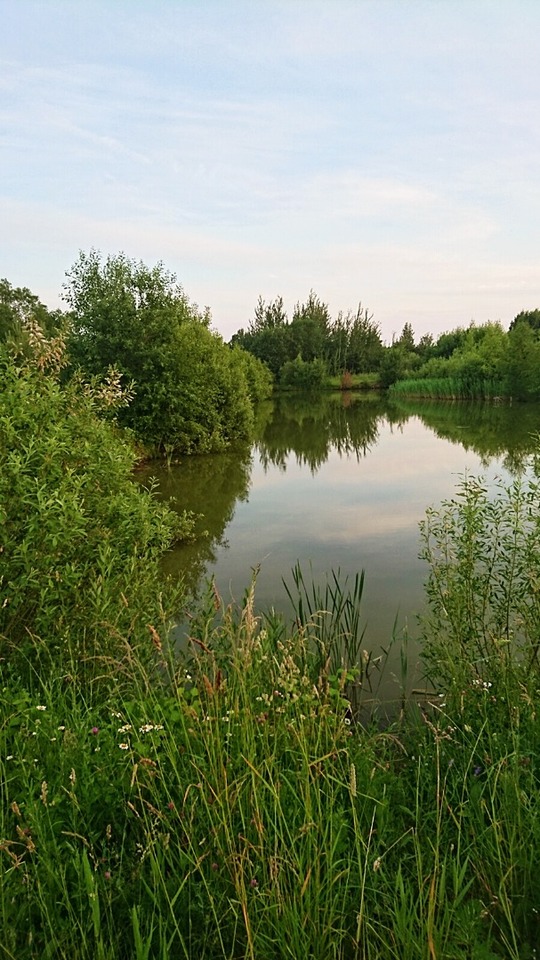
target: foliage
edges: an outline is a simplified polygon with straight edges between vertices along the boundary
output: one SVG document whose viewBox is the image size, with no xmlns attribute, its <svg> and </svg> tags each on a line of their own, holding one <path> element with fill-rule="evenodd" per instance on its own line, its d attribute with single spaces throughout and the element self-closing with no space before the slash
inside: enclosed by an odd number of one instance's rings
<svg viewBox="0 0 540 960">
<path fill-rule="evenodd" d="M 283 388 L 308 392 L 322 389 L 326 378 L 326 367 L 324 363 L 321 359 L 315 359 L 308 361 L 304 361 L 300 355 L 295 360 L 286 362 L 281 370 L 280 377 L 280 384 Z"/>
<path fill-rule="evenodd" d="M 535 399 L 540 398 L 540 342 L 537 329 L 527 322 L 522 321 L 511 327 L 508 337 L 508 348 L 506 358 L 506 368 L 509 393 L 518 400 Z"/>
<path fill-rule="evenodd" d="M 132 428 L 137 437 L 162 452 L 180 451 L 199 452 L 221 449 L 236 439 L 249 437 L 253 423 L 253 405 L 251 396 L 267 390 L 265 375 L 240 357 L 239 351 L 231 351 L 217 334 L 209 329 L 210 317 L 207 310 L 202 313 L 188 299 L 172 274 L 159 263 L 152 268 L 128 259 L 123 253 L 103 260 L 98 252 L 93 250 L 88 254 L 81 253 L 68 275 L 64 296 L 70 308 L 72 323 L 69 350 L 73 368 L 81 368 L 85 374 L 102 376 L 112 363 L 134 387 L 134 400 L 119 414 L 119 423 Z"/>
<path fill-rule="evenodd" d="M 34 361 L 18 366 L 4 349 L 0 356 L 0 521 L 3 531 L 1 576 L 0 649 L 15 670 L 38 669 L 32 658 L 37 654 L 42 667 L 60 658 L 66 674 L 102 672 L 92 660 L 96 657 L 106 659 L 113 651 L 149 641 L 148 622 L 159 628 L 165 616 L 160 595 L 167 592 L 158 573 L 159 558 L 175 537 L 189 535 L 192 523 L 187 515 L 176 516 L 130 480 L 135 458 L 131 444 L 98 415 L 114 392 L 113 380 L 102 391 L 75 382 L 62 389 L 55 373 L 44 370 L 45 342 L 41 340 L 41 353 Z M 50 358 L 56 359 L 54 341 Z"/>
<path fill-rule="evenodd" d="M 273 378 L 269 368 L 246 350 L 236 346 L 232 346 L 231 349 L 233 353 L 233 369 L 242 371 L 247 387 L 249 397 L 253 404 L 255 404 L 267 398 L 271 395 L 273 383 Z"/>
<path fill-rule="evenodd" d="M 41 330 L 46 337 L 51 337 L 62 332 L 65 323 L 65 319 L 60 311 L 51 311 L 27 288 L 15 288 L 5 279 L 0 279 L 0 343 L 8 343 L 19 351 L 28 353 L 28 326 L 30 322 Z"/>
<path fill-rule="evenodd" d="M 427 588 L 431 611 L 425 644 L 426 656 L 433 665 L 434 675 L 442 681 L 488 683 L 507 689 L 510 685 L 517 694 L 521 685 L 530 685 L 531 677 L 540 678 L 540 585 L 537 579 L 540 568 L 540 483 L 531 479 L 527 482 L 517 479 L 508 488 L 497 482 L 497 496 L 491 498 L 482 480 L 466 477 L 460 483 L 456 498 L 443 504 L 439 510 L 429 510 L 421 529 L 424 545 L 423 556 L 429 561 L 430 573 Z"/>
<path fill-rule="evenodd" d="M 525 323 L 535 331 L 540 330 L 540 309 L 533 309 L 535 310 L 520 311 L 512 321 L 509 328 L 510 333 L 514 328 L 522 323 Z"/>
<path fill-rule="evenodd" d="M 383 348 L 379 326 L 366 308 L 359 304 L 356 313 L 349 312 L 345 315 L 340 312 L 335 320 L 331 318 L 328 305 L 323 303 L 311 290 L 307 302 L 296 304 L 290 323 L 281 298 L 267 304 L 260 296 L 255 311 L 255 315 L 246 332 L 242 328 L 233 336 L 231 343 L 242 347 L 264 362 L 279 381 L 283 382 L 283 370 L 286 364 L 294 362 L 298 357 L 306 363 L 320 361 L 324 363 L 331 376 L 340 376 L 346 369 L 355 374 L 377 371 L 383 354 Z"/>
<path fill-rule="evenodd" d="M 307 363 L 315 361 L 327 361 L 327 346 L 331 321 L 328 306 L 321 301 L 314 292 L 310 291 L 307 301 L 303 304 L 297 303 L 294 310 L 290 328 L 290 333 L 292 348 L 292 355 L 300 357 Z"/>
<path fill-rule="evenodd" d="M 255 309 L 255 315 L 247 330 L 240 329 L 231 339 L 231 345 L 240 347 L 265 364 L 275 378 L 277 377 L 282 366 L 291 356 L 292 351 L 289 325 L 282 298 L 278 298 L 274 301 L 267 304 L 260 296 Z"/>
<path fill-rule="evenodd" d="M 407 355 L 404 349 L 399 343 L 395 343 L 390 347 L 385 350 L 381 363 L 379 372 L 380 384 L 383 389 L 387 389 L 398 380 L 404 378 L 405 374 Z"/>
<path fill-rule="evenodd" d="M 352 371 L 358 373 L 365 373 L 379 370 L 383 354 L 383 349 L 380 328 L 366 308 L 359 304 L 356 314 L 350 320 L 347 355 L 347 361 Z"/>
</svg>

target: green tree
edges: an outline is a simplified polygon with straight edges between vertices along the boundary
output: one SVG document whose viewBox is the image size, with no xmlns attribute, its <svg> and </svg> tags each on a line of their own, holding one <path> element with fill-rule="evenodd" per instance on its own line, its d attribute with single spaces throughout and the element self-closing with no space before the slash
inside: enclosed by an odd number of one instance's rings
<svg viewBox="0 0 540 960">
<path fill-rule="evenodd" d="M 303 304 L 297 303 L 294 310 L 290 331 L 295 355 L 300 355 L 305 362 L 320 359 L 326 361 L 329 350 L 331 319 L 328 306 L 319 299 L 314 292 L 310 291 L 307 301 Z"/>
<path fill-rule="evenodd" d="M 373 321 L 373 317 L 360 303 L 350 327 L 348 359 L 349 367 L 353 372 L 362 373 L 376 371 L 380 365 L 383 353 L 383 346 L 379 324 Z"/>
<path fill-rule="evenodd" d="M 537 332 L 527 321 L 523 320 L 514 325 L 510 330 L 508 336 L 508 349 L 506 357 L 508 386 L 510 395 L 518 400 L 536 399 L 540 398 L 540 343 Z"/>
<path fill-rule="evenodd" d="M 290 327 L 281 296 L 267 304 L 260 295 L 255 310 L 254 318 L 250 323 L 247 331 L 239 330 L 231 339 L 231 345 L 241 347 L 265 364 L 276 378 L 282 366 L 286 361 L 295 357 L 290 334 Z"/>
<path fill-rule="evenodd" d="M 14 287 L 5 279 L 0 279 L 0 343 L 11 343 L 25 350 L 28 346 L 28 339 L 27 322 L 31 320 L 38 325 L 45 335 L 53 335 L 62 329 L 65 319 L 61 311 L 51 311 L 27 288 Z"/>
<path fill-rule="evenodd" d="M 235 439 L 249 437 L 253 421 L 253 407 L 243 364 L 236 363 L 238 354 L 230 350 L 218 334 L 210 330 L 210 314 L 190 302 L 173 275 L 160 262 L 152 269 L 121 254 L 103 260 L 100 253 L 94 250 L 87 254 L 83 253 L 67 275 L 64 297 L 70 308 L 72 323 L 69 350 L 73 368 L 80 367 L 86 374 L 103 376 L 110 365 L 115 365 L 128 381 L 133 382 L 135 394 L 132 404 L 120 413 L 120 423 L 133 429 L 138 438 L 160 450 L 207 451 L 222 448 Z"/>
<path fill-rule="evenodd" d="M 452 331 L 446 332 L 440 335 L 433 347 L 433 357 L 447 359 L 458 349 L 463 345 L 466 335 L 466 329 L 459 327 Z"/>
<path fill-rule="evenodd" d="M 410 322 L 406 322 L 404 325 L 400 336 L 396 342 L 406 351 L 413 352 L 415 349 L 415 340 L 413 328 Z"/>
<path fill-rule="evenodd" d="M 535 310 L 522 311 L 518 313 L 511 323 L 509 329 L 511 332 L 519 323 L 526 322 L 532 329 L 536 331 L 540 330 L 540 309 L 533 309 Z"/>
<path fill-rule="evenodd" d="M 349 369 L 349 356 L 350 336 L 351 330 L 354 320 L 354 316 L 350 311 L 345 315 L 341 310 L 336 319 L 332 323 L 329 330 L 327 346 L 327 360 L 329 371 L 331 375 L 340 375 Z"/>
<path fill-rule="evenodd" d="M 406 375 L 406 367 L 408 354 L 400 343 L 396 342 L 390 346 L 385 348 L 382 357 L 380 367 L 380 386 L 385 390 L 398 380 L 403 379 Z"/>
</svg>

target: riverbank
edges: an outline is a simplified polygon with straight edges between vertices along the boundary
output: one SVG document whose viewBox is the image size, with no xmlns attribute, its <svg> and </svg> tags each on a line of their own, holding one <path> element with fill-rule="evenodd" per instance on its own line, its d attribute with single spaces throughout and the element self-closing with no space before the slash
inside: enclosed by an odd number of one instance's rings
<svg viewBox="0 0 540 960">
<path fill-rule="evenodd" d="M 90 685 L 75 684 L 60 663 L 23 685 L 3 662 L 0 713 L 1 944 L 6 957 L 119 958 L 350 958 L 533 958 L 540 934 L 537 909 L 540 889 L 535 853 L 539 837 L 537 665 L 516 663 L 495 638 L 481 661 L 473 638 L 469 638 L 469 661 L 451 656 L 452 645 L 425 648 L 445 668 L 438 692 L 420 709 L 409 703 L 389 727 L 360 725 L 355 706 L 371 678 L 361 651 L 356 667 L 344 656 L 342 613 L 350 596 L 337 594 L 330 612 L 306 609 L 296 628 L 287 630 L 279 616 L 255 617 L 253 589 L 240 609 L 227 608 L 211 587 L 203 604 L 192 614 L 190 651 L 182 661 L 172 656 L 165 638 L 151 624 L 143 657 L 127 645 L 119 661 L 105 656 Z"/>
</svg>

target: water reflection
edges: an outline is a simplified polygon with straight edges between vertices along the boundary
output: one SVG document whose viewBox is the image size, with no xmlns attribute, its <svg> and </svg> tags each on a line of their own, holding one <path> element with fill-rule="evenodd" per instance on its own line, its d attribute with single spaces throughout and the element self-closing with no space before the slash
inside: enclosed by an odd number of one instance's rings
<svg viewBox="0 0 540 960">
<path fill-rule="evenodd" d="M 152 477 L 158 480 L 160 496 L 179 509 L 193 512 L 197 517 L 194 542 L 182 544 L 169 552 L 163 563 L 166 572 L 183 576 L 189 591 L 194 592 L 206 572 L 217 561 L 217 551 L 227 545 L 225 533 L 234 516 L 236 504 L 247 501 L 253 462 L 251 447 L 240 446 L 226 453 L 188 457 L 169 468 L 160 465 L 152 464 L 141 477 L 144 483 Z"/>
<path fill-rule="evenodd" d="M 478 405 L 462 403 L 388 402 L 376 396 L 337 394 L 314 398 L 277 398 L 260 409 L 257 440 L 252 449 L 238 448 L 225 454 L 188 458 L 169 469 L 156 470 L 164 497 L 174 496 L 179 506 L 202 515 L 194 543 L 180 545 L 166 558 L 166 571 L 183 576 L 190 592 L 212 574 L 225 600 L 240 600 L 255 566 L 261 565 L 257 588 L 258 609 L 289 610 L 282 581 L 298 561 L 321 581 L 333 568 L 352 578 L 361 570 L 367 571 L 362 609 L 367 626 L 366 645 L 373 650 L 388 646 L 397 617 L 398 632 L 408 621 L 410 632 L 415 633 L 415 616 L 423 607 L 426 570 L 419 558 L 419 526 L 427 507 L 453 496 L 458 476 L 466 471 L 485 474 L 488 484 L 497 475 L 509 476 L 524 469 L 540 424 L 540 407 L 531 405 Z"/>
<path fill-rule="evenodd" d="M 420 402 L 389 403 L 376 395 L 337 394 L 314 398 L 276 398 L 259 409 L 256 441 L 252 448 L 239 447 L 225 454 L 187 458 L 182 463 L 150 472 L 158 475 L 163 497 L 174 496 L 180 508 L 201 514 L 194 543 L 179 545 L 166 559 L 165 570 L 183 577 L 191 593 L 212 574 L 225 601 L 240 600 L 256 566 L 260 565 L 256 596 L 259 610 L 273 608 L 291 614 L 283 584 L 298 561 L 320 584 L 333 568 L 352 580 L 361 569 L 366 572 L 362 611 L 366 648 L 376 653 L 388 647 L 394 632 L 416 634 L 416 614 L 422 612 L 427 571 L 419 556 L 419 525 L 427 508 L 453 496 L 458 476 L 466 471 L 484 474 L 489 485 L 497 474 L 508 478 L 526 467 L 540 423 L 540 406 Z M 390 672 L 400 673 L 398 646 L 395 661 L 389 660 Z"/>
<path fill-rule="evenodd" d="M 514 475 L 522 473 L 535 447 L 535 435 L 540 431 L 540 407 L 536 404 L 515 404 L 477 403 L 457 401 L 437 402 L 433 401 L 399 400 L 399 408 L 405 417 L 415 415 L 438 436 L 476 453 L 483 468 L 488 468 L 494 458 L 500 459 L 505 469 Z"/>
<path fill-rule="evenodd" d="M 285 564 L 320 553 L 324 541 L 330 558 L 337 542 L 349 551 L 348 538 L 387 540 L 405 529 L 415 529 L 424 508 L 451 491 L 456 469 L 486 470 L 494 460 L 511 475 L 523 472 L 535 444 L 534 435 L 540 428 L 540 406 L 531 404 L 516 405 L 423 401 L 390 402 L 375 394 L 328 393 L 318 397 L 277 397 L 258 410 L 257 437 L 254 448 L 238 447 L 223 454 L 189 457 L 169 469 L 155 465 L 147 472 L 158 478 L 162 496 L 199 515 L 194 543 L 182 544 L 168 555 L 164 565 L 167 572 L 182 573 L 191 592 L 215 566 L 236 566 L 227 538 L 231 535 L 242 541 L 246 583 L 251 567 L 286 542 Z M 457 458 L 444 446 L 433 447 L 433 436 L 460 448 Z M 322 473 L 315 488 L 305 486 L 304 473 L 312 477 Z M 467 459 L 463 454 L 474 453 L 479 460 Z M 278 477 L 288 472 L 288 479 L 278 483 Z M 279 571 L 279 576 L 289 573 L 287 566 Z M 251 499 L 250 507 L 237 511 Z M 426 428 L 419 433 L 414 423 Z"/>
<path fill-rule="evenodd" d="M 408 414 L 390 406 L 376 394 L 358 395 L 346 392 L 324 394 L 319 397 L 295 397 L 283 396 L 276 399 L 272 411 L 258 435 L 257 447 L 262 465 L 266 469 L 271 465 L 285 472 L 289 456 L 294 453 L 297 465 L 307 466 L 313 476 L 327 460 L 332 450 L 344 457 L 354 456 L 358 460 L 366 456 L 378 442 L 380 423 L 386 420 L 397 423 L 406 421 Z"/>
</svg>

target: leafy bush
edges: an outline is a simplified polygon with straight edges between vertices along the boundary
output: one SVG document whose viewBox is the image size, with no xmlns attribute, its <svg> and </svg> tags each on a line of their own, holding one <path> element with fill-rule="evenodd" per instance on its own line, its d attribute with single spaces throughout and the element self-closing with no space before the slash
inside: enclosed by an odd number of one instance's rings
<svg viewBox="0 0 540 960">
<path fill-rule="evenodd" d="M 159 557 L 174 539 L 189 534 L 192 522 L 185 514 L 178 517 L 130 479 L 135 458 L 132 446 L 113 425 L 99 418 L 100 400 L 96 391 L 73 382 L 62 390 L 56 375 L 47 371 L 43 350 L 41 360 L 18 366 L 5 350 L 0 355 L 0 524 L 2 535 L 0 650 L 22 670 L 26 657 L 61 658 L 66 672 L 78 670 L 90 657 L 126 654 L 125 642 L 149 644 L 148 623 L 158 627 L 165 617 L 160 596 L 164 590 L 158 572 Z"/>
<path fill-rule="evenodd" d="M 320 359 L 316 359 L 308 361 L 304 361 L 300 355 L 295 360 L 286 362 L 281 369 L 280 378 L 280 385 L 286 389 L 302 390 L 306 391 L 315 390 L 320 390 L 324 385 L 326 377 L 326 364 Z"/>
</svg>

